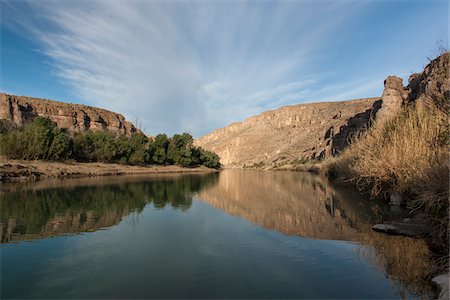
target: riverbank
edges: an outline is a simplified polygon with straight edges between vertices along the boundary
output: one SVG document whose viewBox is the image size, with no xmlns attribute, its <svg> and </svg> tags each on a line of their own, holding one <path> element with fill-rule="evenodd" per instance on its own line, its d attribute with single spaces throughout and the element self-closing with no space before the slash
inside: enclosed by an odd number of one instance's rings
<svg viewBox="0 0 450 300">
<path fill-rule="evenodd" d="M 129 165 L 124 165 L 112 163 L 82 163 L 71 161 L 61 162 L 45 161 L 35 160 L 37 161 L 10 160 L 0 157 L 0 182 L 23 181 L 35 181 L 44 179 L 61 178 L 95 177 L 102 176 L 110 176 L 148 174 L 177 173 L 194 173 L 217 172 L 217 169 L 208 168 L 203 166 L 192 168 L 186 168 L 173 165 L 167 166 L 151 165 L 147 166 Z"/>
</svg>

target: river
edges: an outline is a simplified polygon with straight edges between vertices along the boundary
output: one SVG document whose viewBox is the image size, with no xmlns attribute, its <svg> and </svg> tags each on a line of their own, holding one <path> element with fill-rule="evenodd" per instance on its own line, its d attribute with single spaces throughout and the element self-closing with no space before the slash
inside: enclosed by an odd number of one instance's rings
<svg viewBox="0 0 450 300">
<path fill-rule="evenodd" d="M 334 186 L 325 178 L 305 173 L 245 170 L 225 170 L 214 174 L 164 175 L 71 179 L 0 185 L 1 281 L 1 298 L 43 298 L 241 298 L 374 299 L 431 298 L 434 290 L 422 280 L 431 266 L 428 249 L 422 240 L 384 235 L 370 231 L 371 224 L 384 220 L 404 217 L 404 212 L 368 198 L 353 190 Z"/>
</svg>

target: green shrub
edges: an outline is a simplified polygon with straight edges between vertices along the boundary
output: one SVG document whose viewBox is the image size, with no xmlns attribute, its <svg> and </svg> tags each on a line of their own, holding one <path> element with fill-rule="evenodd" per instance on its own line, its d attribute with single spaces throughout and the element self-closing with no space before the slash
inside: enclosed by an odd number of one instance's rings
<svg viewBox="0 0 450 300">
<path fill-rule="evenodd" d="M 42 117 L 36 117 L 32 123 L 26 125 L 22 128 L 16 128 L 10 127 L 7 131 L 3 131 L 0 135 L 0 153 L 11 159 L 26 159 L 24 160 L 36 159 L 57 160 L 69 158 L 72 152 L 72 144 L 68 135 L 54 124 L 50 119 Z"/>
<path fill-rule="evenodd" d="M 26 159 L 63 160 L 72 159 L 87 162 L 114 162 L 124 164 L 152 164 L 169 165 L 174 164 L 186 167 L 203 165 L 214 168 L 220 168 L 219 157 L 213 153 L 193 146 L 193 138 L 189 133 L 175 134 L 171 139 L 164 134 L 157 135 L 154 140 L 148 138 L 142 133 L 135 134 L 130 137 L 117 135 L 107 131 L 94 131 L 79 132 L 71 136 L 65 131 L 59 128 L 48 118 L 38 117 L 22 128 L 14 128 L 7 120 L 0 120 L 0 153 L 11 159 Z"/>
</svg>

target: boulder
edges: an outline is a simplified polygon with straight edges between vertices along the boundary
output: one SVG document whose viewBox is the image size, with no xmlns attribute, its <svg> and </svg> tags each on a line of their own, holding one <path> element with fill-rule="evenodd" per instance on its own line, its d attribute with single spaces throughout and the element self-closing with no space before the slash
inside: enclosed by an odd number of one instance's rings
<svg viewBox="0 0 450 300">
<path fill-rule="evenodd" d="M 449 273 L 445 273 L 447 274 L 442 274 L 437 276 L 432 279 L 432 282 L 439 286 L 439 290 L 440 290 L 438 299 L 450 299 L 449 282 Z"/>
<path fill-rule="evenodd" d="M 382 224 L 376 224 L 372 226 L 372 230 L 379 232 L 385 233 L 391 235 L 396 235 L 412 237 L 417 238 L 422 238 L 428 235 L 431 229 L 427 227 L 426 224 L 420 223 L 402 223 L 390 222 L 386 222 Z"/>
</svg>

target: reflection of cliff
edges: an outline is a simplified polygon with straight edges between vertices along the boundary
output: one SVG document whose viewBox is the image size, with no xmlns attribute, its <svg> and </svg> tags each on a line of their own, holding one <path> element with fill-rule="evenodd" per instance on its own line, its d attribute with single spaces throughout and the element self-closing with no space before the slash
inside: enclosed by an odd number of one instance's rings
<svg viewBox="0 0 450 300">
<path fill-rule="evenodd" d="M 7 187 L 11 191 L 0 194 L 0 226 L 1 242 L 6 243 L 18 240 L 36 239 L 45 237 L 82 232 L 92 231 L 117 224 L 132 211 L 142 211 L 145 205 L 152 204 L 157 208 L 162 208 L 168 205 L 178 209 L 185 210 L 189 209 L 192 203 L 191 194 L 214 182 L 217 178 L 217 174 L 201 174 L 203 175 L 150 177 L 137 180 L 131 177 L 127 183 L 127 178 L 121 178 L 120 183 L 109 184 L 99 181 L 100 186 L 93 181 L 89 185 L 73 186 L 67 183 L 65 188 L 42 189 L 38 188 L 18 189 L 14 191 L 14 187 Z"/>
<path fill-rule="evenodd" d="M 308 174 L 285 172 L 268 172 L 227 170 L 220 173 L 218 184 L 199 193 L 199 198 L 213 206 L 223 210 L 230 214 L 244 218 L 256 224 L 288 234 L 325 239 L 355 240 L 357 236 L 356 226 L 365 218 L 369 218 L 372 207 L 371 203 L 359 201 L 360 196 L 356 193 L 352 195 L 344 197 L 332 188 L 326 179 Z"/>
<path fill-rule="evenodd" d="M 98 216 L 92 211 L 82 212 L 68 212 L 64 214 L 56 216 L 48 221 L 38 230 L 33 230 L 27 227 L 28 224 L 19 219 L 9 219 L 6 224 L 0 224 L 1 242 L 4 243 L 21 240 L 30 240 L 73 233 L 94 231 L 101 228 L 113 226 L 121 221 L 123 217 L 129 214 L 128 210 L 124 209 L 123 211 L 110 211 L 105 213 L 104 215 Z"/>
</svg>

